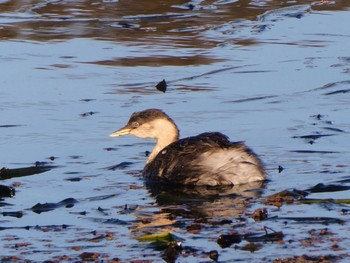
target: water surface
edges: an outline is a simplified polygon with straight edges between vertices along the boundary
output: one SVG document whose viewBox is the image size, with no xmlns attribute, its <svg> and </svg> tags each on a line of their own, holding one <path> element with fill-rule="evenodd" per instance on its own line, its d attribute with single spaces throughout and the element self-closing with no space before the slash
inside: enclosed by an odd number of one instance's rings
<svg viewBox="0 0 350 263">
<path fill-rule="evenodd" d="M 1 258 L 16 256 L 18 261 L 65 260 L 69 262 L 84 259 L 84 252 L 95 253 L 96 261 L 118 259 L 125 263 L 132 260 L 173 261 L 147 243 L 138 241 L 141 235 L 161 232 L 172 233 L 182 240 L 182 251 L 175 256 L 178 262 L 211 261 L 208 251 L 217 250 L 220 261 L 244 260 L 253 262 L 274 260 L 296 256 L 332 256 L 344 261 L 348 259 L 348 205 L 332 203 L 283 205 L 280 209 L 263 203 L 264 197 L 286 189 L 308 189 L 320 183 L 348 186 L 350 170 L 348 164 L 350 157 L 349 123 L 350 103 L 349 6 L 348 1 L 236 1 L 76 1 L 0 1 L 0 65 L 1 69 L 0 92 L 0 166 L 12 169 L 44 165 L 53 166 L 51 170 L 33 175 L 2 180 L 1 185 L 14 186 L 16 195 L 1 202 Z M 153 142 L 129 137 L 111 139 L 108 134 L 124 125 L 132 112 L 152 107 L 163 109 L 175 120 L 183 137 L 213 130 L 225 133 L 233 140 L 243 140 L 259 154 L 266 164 L 269 174 L 269 183 L 235 188 L 227 191 L 172 192 L 166 189 L 155 189 L 144 184 L 140 172 L 146 160 L 145 151 L 152 150 Z M 224 248 L 217 243 L 219 236 L 236 232 L 240 234 L 264 233 L 264 227 L 283 232 L 283 242 L 255 242 L 263 246 L 251 254 L 243 249 L 249 240 Z M 310 193 L 310 199 L 350 199 L 350 190 Z M 290 219 L 255 222 L 250 216 L 256 208 L 267 208 L 270 218 L 277 217 Z M 289 217 L 327 217 L 343 220 L 342 224 L 293 220 Z M 33 207 L 37 204 L 54 204 L 54 209 L 38 213 Z M 164 78 L 169 85 L 165 93 L 159 92 L 154 86 Z M 20 211 L 21 217 L 12 216 L 7 213 Z M 320 235 L 326 227 L 327 235 Z M 285 168 L 279 174 L 278 166 Z"/>
</svg>

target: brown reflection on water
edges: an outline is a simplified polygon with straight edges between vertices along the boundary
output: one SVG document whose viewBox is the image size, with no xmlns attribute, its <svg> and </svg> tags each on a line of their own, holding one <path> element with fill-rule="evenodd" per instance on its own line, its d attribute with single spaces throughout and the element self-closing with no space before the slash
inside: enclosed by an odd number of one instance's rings
<svg viewBox="0 0 350 263">
<path fill-rule="evenodd" d="M 158 66 L 181 66 L 196 65 L 200 64 L 203 65 L 210 64 L 214 62 L 219 62 L 224 60 L 220 59 L 209 58 L 205 56 L 195 55 L 193 56 L 184 56 L 180 57 L 172 56 L 161 56 L 139 57 L 132 57 L 118 58 L 110 60 L 97 61 L 93 62 L 87 62 L 89 63 L 108 66 L 122 66 L 126 67 L 141 66 L 157 67 Z"/>
<path fill-rule="evenodd" d="M 252 183 L 217 189 L 214 188 L 200 187 L 164 186 L 151 184 L 146 184 L 149 193 L 156 202 L 159 208 L 158 212 L 139 211 L 136 215 L 138 219 L 130 229 L 137 232 L 141 229 L 152 231 L 153 228 L 162 226 L 162 231 L 166 229 L 168 231 L 173 232 L 175 222 L 181 223 L 180 221 L 191 219 L 208 219 L 214 222 L 220 221 L 224 219 L 236 219 L 241 217 L 246 210 L 250 203 L 260 197 L 264 182 L 252 182 Z"/>
<path fill-rule="evenodd" d="M 216 45 L 217 40 L 205 38 L 202 33 L 211 28 L 240 19 L 256 20 L 257 16 L 268 10 L 280 8 L 291 5 L 305 4 L 312 5 L 312 9 L 327 10 L 339 10 L 349 8 L 350 1 L 294 1 L 290 3 L 286 1 L 250 1 L 246 0 L 236 1 L 197 1 L 193 3 L 186 1 L 175 0 L 171 1 L 123 1 L 108 2 L 100 1 L 20 1 L 7 1 L 0 4 L 0 39 L 27 39 L 39 41 L 47 41 L 55 39 L 67 39 L 79 37 L 90 38 L 95 38 L 113 41 L 146 44 L 168 44 L 173 46 L 205 48 Z"/>
</svg>

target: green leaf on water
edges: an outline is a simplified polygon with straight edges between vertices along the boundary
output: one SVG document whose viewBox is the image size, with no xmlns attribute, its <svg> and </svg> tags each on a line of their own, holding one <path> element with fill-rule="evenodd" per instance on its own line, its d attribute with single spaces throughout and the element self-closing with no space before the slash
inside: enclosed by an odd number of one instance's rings
<svg viewBox="0 0 350 263">
<path fill-rule="evenodd" d="M 166 233 L 162 232 L 164 233 L 159 233 L 147 235 L 144 235 L 137 238 L 138 242 L 150 242 L 149 246 L 157 250 L 162 251 L 163 251 L 169 248 L 170 248 L 176 249 L 174 250 L 181 249 L 182 241 L 184 240 L 180 238 L 173 234 L 169 233 Z"/>
</svg>

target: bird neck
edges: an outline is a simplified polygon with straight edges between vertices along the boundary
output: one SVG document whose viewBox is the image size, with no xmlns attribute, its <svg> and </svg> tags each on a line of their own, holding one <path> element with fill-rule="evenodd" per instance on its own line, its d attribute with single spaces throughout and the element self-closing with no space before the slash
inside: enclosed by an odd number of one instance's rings
<svg viewBox="0 0 350 263">
<path fill-rule="evenodd" d="M 156 138 L 155 138 L 157 141 L 155 146 L 148 158 L 147 163 L 148 163 L 152 162 L 157 155 L 161 151 L 170 144 L 178 140 L 179 138 L 179 131 L 175 124 L 171 123 L 171 125 L 164 125 L 160 131 L 159 129 L 159 132 Z"/>
</svg>

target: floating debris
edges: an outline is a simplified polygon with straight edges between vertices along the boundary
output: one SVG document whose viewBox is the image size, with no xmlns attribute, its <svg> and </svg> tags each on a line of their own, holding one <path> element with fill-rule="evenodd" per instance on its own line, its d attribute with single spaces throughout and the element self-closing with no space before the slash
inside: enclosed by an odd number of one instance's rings
<svg viewBox="0 0 350 263">
<path fill-rule="evenodd" d="M 274 258 L 273 263 L 298 263 L 313 262 L 317 263 L 336 262 L 340 262 L 342 258 L 343 259 L 347 257 L 347 255 L 325 255 L 317 256 L 304 255 L 300 256 L 296 256 L 289 258 L 283 258 L 275 259 Z"/>
<path fill-rule="evenodd" d="M 78 203 L 78 201 L 76 199 L 72 198 L 68 198 L 56 203 L 45 203 L 43 204 L 39 203 L 30 208 L 33 212 L 40 214 L 41 213 L 46 212 L 62 207 L 70 208 L 74 206 L 74 204 Z"/>
<path fill-rule="evenodd" d="M 308 135 L 298 136 L 294 136 L 291 138 L 295 138 L 308 139 L 314 140 L 324 137 L 333 136 L 336 134 L 312 134 Z"/>
<path fill-rule="evenodd" d="M 195 5 L 191 3 L 190 3 L 186 6 L 191 10 L 193 10 L 195 7 Z"/>
<path fill-rule="evenodd" d="M 79 256 L 84 262 L 88 261 L 92 261 L 97 262 L 99 258 L 101 255 L 100 253 L 94 252 L 84 252 Z"/>
<path fill-rule="evenodd" d="M 106 194 L 108 195 L 95 196 L 82 199 L 79 199 L 79 201 L 89 201 L 87 202 L 95 201 L 99 201 L 104 200 L 115 197 L 119 194 Z"/>
<path fill-rule="evenodd" d="M 115 171 L 116 170 L 123 170 L 127 168 L 131 165 L 135 163 L 132 162 L 122 162 L 116 165 L 106 167 L 103 169 Z"/>
<path fill-rule="evenodd" d="M 105 220 L 101 223 L 109 224 L 118 225 L 130 225 L 130 223 L 116 218 L 111 218 L 109 219 Z"/>
<path fill-rule="evenodd" d="M 273 229 L 266 227 L 264 227 L 265 231 L 265 234 L 255 234 L 257 233 L 252 234 L 248 234 L 244 235 L 244 240 L 248 241 L 249 242 L 275 242 L 283 240 L 284 236 L 283 232 L 281 231 L 274 231 Z M 269 234 L 267 230 L 271 230 L 272 232 L 270 233 Z"/>
<path fill-rule="evenodd" d="M 78 159 L 82 158 L 82 156 L 76 155 L 73 155 L 69 156 L 69 158 L 74 159 Z"/>
<path fill-rule="evenodd" d="M 234 233 L 230 234 L 220 235 L 217 241 L 221 248 L 226 248 L 231 246 L 232 244 L 239 243 L 244 240 L 250 242 L 250 243 L 255 242 L 274 242 L 283 240 L 284 236 L 283 232 L 279 231 L 275 231 L 270 228 L 266 227 L 264 227 L 265 232 L 264 234 L 258 233 L 252 233 L 242 234 Z M 268 233 L 268 229 L 269 230 L 273 231 L 270 233 Z"/>
<path fill-rule="evenodd" d="M 320 151 L 308 150 L 293 150 L 289 152 L 299 153 L 314 154 L 334 154 L 339 153 L 341 152 L 335 151 L 326 151 L 318 150 Z"/>
<path fill-rule="evenodd" d="M 253 97 L 242 99 L 227 101 L 224 102 L 228 103 L 226 102 L 232 103 L 236 103 L 249 102 L 253 101 L 262 100 L 273 98 L 275 98 L 278 96 L 272 95 L 270 96 L 263 96 Z"/>
<path fill-rule="evenodd" d="M 320 183 L 316 185 L 315 186 L 305 190 L 306 191 L 313 193 L 314 193 L 333 192 L 349 190 L 350 188 L 350 186 L 341 185 L 329 184 L 331 185 L 326 185 L 322 183 Z"/>
<path fill-rule="evenodd" d="M 137 238 L 138 242 L 149 242 L 151 247 L 157 250 L 159 250 L 163 251 L 163 253 L 162 258 L 167 262 L 175 262 L 175 261 L 182 249 L 182 241 L 184 240 L 170 233 L 155 233 L 157 234 L 144 235 Z"/>
<path fill-rule="evenodd" d="M 252 253 L 261 249 L 262 247 L 263 246 L 259 243 L 249 243 L 241 247 L 237 247 L 242 250 L 251 252 Z"/>
<path fill-rule="evenodd" d="M 268 218 L 268 213 L 266 208 L 260 208 L 255 210 L 251 217 L 256 221 L 262 221 Z"/>
<path fill-rule="evenodd" d="M 6 227 L 1 227 L 0 225 L 0 231 L 4 230 L 21 229 L 29 230 L 33 229 L 38 230 L 42 230 L 46 232 L 49 231 L 56 231 L 66 229 L 71 226 L 69 225 L 63 224 L 61 225 L 47 225 L 39 226 L 41 225 L 29 226 L 24 226 Z"/>
<path fill-rule="evenodd" d="M 22 126 L 23 125 L 17 125 L 13 124 L 15 125 L 9 124 L 7 125 L 0 125 L 0 128 L 10 128 Z"/>
<path fill-rule="evenodd" d="M 82 117 L 86 117 L 91 116 L 98 113 L 99 112 L 95 112 L 91 111 L 90 112 L 86 112 L 79 115 Z"/>
<path fill-rule="evenodd" d="M 338 90 L 331 92 L 325 93 L 322 95 L 331 95 L 340 94 L 349 93 L 350 91 L 350 89 L 340 89 L 342 90 Z"/>
<path fill-rule="evenodd" d="M 96 232 L 95 234 L 96 236 L 88 240 L 90 242 L 97 242 L 95 243 L 105 240 L 110 241 L 115 239 L 114 237 L 115 233 L 111 232 L 107 232 L 103 234 L 96 235 Z"/>
<path fill-rule="evenodd" d="M 0 202 L 0 207 L 9 206 L 14 206 L 12 204 L 4 202 Z"/>
<path fill-rule="evenodd" d="M 141 242 L 149 242 L 154 243 L 152 242 L 166 243 L 164 244 L 176 241 L 177 242 L 181 242 L 184 240 L 180 238 L 173 234 L 169 233 L 165 232 L 167 233 L 159 233 L 147 235 L 144 235 L 137 238 L 138 241 Z"/>
<path fill-rule="evenodd" d="M 2 212 L 3 217 L 4 216 L 8 216 L 12 217 L 21 218 L 23 216 L 23 212 L 21 211 L 13 211 L 9 212 Z"/>
<path fill-rule="evenodd" d="M 310 5 L 295 5 L 293 6 L 289 6 L 267 11 L 266 12 L 262 14 L 257 16 L 257 19 L 262 22 L 270 22 L 275 21 L 284 17 L 288 17 L 300 19 L 301 18 L 306 14 L 312 11 Z"/>
<path fill-rule="evenodd" d="M 167 84 L 164 78 L 163 80 L 156 85 L 157 90 L 162 91 L 164 93 L 165 93 L 167 88 Z"/>
<path fill-rule="evenodd" d="M 221 248 L 226 248 L 231 246 L 232 244 L 239 243 L 242 241 L 242 237 L 238 234 L 236 233 L 232 233 L 234 234 L 226 234 L 220 235 L 217 241 L 217 242 Z"/>
<path fill-rule="evenodd" d="M 4 167 L 1 169 L 0 170 L 0 180 L 3 180 L 12 178 L 17 177 L 22 177 L 37 174 L 43 173 L 48 171 L 52 169 L 52 168 L 56 168 L 58 166 L 43 165 L 42 164 L 37 162 L 35 166 L 27 167 L 20 168 L 10 169 Z"/>
<path fill-rule="evenodd" d="M 46 159 L 49 159 L 51 161 L 53 161 L 59 157 L 51 156 Z"/>
<path fill-rule="evenodd" d="M 104 147 L 104 150 L 109 151 L 115 151 L 119 148 L 110 147 L 106 147 L 105 149 Z"/>
<path fill-rule="evenodd" d="M 162 257 L 165 262 L 176 262 L 176 258 L 177 259 L 179 254 L 180 254 L 182 249 L 181 244 L 180 244 L 176 242 L 172 242 L 164 249 Z"/>
<path fill-rule="evenodd" d="M 135 23 L 131 23 L 124 21 L 120 21 L 116 23 L 111 25 L 113 27 L 119 28 L 134 29 L 139 29 L 140 27 L 140 25 Z"/>
<path fill-rule="evenodd" d="M 200 233 L 202 227 L 201 224 L 193 223 L 195 224 L 192 224 L 188 226 L 187 225 L 187 229 L 188 233 L 195 234 Z"/>
<path fill-rule="evenodd" d="M 74 177 L 65 179 L 67 181 L 74 182 L 78 182 L 82 180 L 84 178 L 78 177 Z"/>
<path fill-rule="evenodd" d="M 95 99 L 81 99 L 80 101 L 85 102 L 89 102 L 97 100 Z"/>
<path fill-rule="evenodd" d="M 306 204 L 326 203 L 341 204 L 345 204 L 349 205 L 350 203 L 350 199 L 333 199 L 329 198 L 331 199 L 305 199 L 299 202 Z"/>
<path fill-rule="evenodd" d="M 97 211 L 98 211 L 103 214 L 106 215 L 110 214 L 108 213 L 109 209 L 106 209 L 100 207 L 100 205 L 97 209 Z"/>
<path fill-rule="evenodd" d="M 209 252 L 209 258 L 216 262 L 218 261 L 219 255 L 217 251 L 218 250 L 213 250 Z"/>
<path fill-rule="evenodd" d="M 323 129 L 337 132 L 344 133 L 348 133 L 346 131 L 338 128 L 328 127 L 322 127 Z"/>
<path fill-rule="evenodd" d="M 0 185 L 0 198 L 5 197 L 13 197 L 15 194 L 15 189 L 11 187 L 3 185 Z"/>
<path fill-rule="evenodd" d="M 281 173 L 284 169 L 280 164 L 278 167 L 278 173 Z"/>
<path fill-rule="evenodd" d="M 290 221 L 294 221 L 298 223 L 317 224 L 323 224 L 327 225 L 332 224 L 338 224 L 342 225 L 345 224 L 345 221 L 337 218 L 327 217 L 274 217 L 270 219 L 273 220 L 277 220 Z"/>
<path fill-rule="evenodd" d="M 290 190 L 285 190 L 275 194 L 273 194 L 265 198 L 265 200 L 263 200 L 263 204 L 267 205 L 271 205 L 275 206 L 280 207 L 284 204 L 282 203 L 292 203 L 297 200 L 303 200 L 308 194 L 307 192 L 294 189 L 295 190 L 289 191 Z"/>
<path fill-rule="evenodd" d="M 320 120 L 324 118 L 326 115 L 316 114 L 318 115 L 313 115 L 309 117 L 313 118 L 317 120 Z"/>
</svg>

